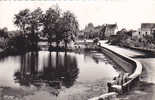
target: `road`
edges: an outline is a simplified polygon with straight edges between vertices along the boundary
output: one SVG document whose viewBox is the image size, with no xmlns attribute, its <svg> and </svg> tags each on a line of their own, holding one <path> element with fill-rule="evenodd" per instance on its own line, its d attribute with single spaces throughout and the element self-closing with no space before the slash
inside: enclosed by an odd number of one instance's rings
<svg viewBox="0 0 155 100">
<path fill-rule="evenodd" d="M 116 52 L 122 55 L 128 56 L 133 58 L 141 62 L 143 66 L 143 71 L 141 76 L 141 80 L 134 89 L 130 92 L 124 95 L 120 98 L 118 99 L 121 100 L 155 100 L 155 56 L 153 57 L 152 55 L 151 57 L 146 54 L 142 52 L 135 51 L 130 49 L 124 48 L 118 46 L 114 46 L 104 43 L 107 41 L 99 41 L 101 42 L 101 46 L 103 46 Z"/>
</svg>

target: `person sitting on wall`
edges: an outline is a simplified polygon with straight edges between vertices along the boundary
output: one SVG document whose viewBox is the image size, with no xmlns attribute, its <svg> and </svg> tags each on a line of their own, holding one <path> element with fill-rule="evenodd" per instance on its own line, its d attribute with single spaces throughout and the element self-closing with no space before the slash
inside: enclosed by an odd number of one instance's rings
<svg viewBox="0 0 155 100">
<path fill-rule="evenodd" d="M 114 81 L 113 84 L 122 85 L 126 82 L 128 81 L 128 79 L 129 73 L 120 73 L 118 76 L 113 78 Z"/>
</svg>

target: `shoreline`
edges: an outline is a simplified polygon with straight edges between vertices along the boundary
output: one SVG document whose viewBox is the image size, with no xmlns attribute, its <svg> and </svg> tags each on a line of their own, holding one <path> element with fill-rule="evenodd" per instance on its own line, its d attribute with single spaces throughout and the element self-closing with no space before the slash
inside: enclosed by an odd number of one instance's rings
<svg viewBox="0 0 155 100">
<path fill-rule="evenodd" d="M 115 61 L 114 65 L 116 63 Z M 93 96 L 92 94 L 91 98 Z M 98 94 L 98 93 L 94 93 L 97 94 Z M 110 58 L 109 56 L 108 58 Z M 116 57 L 115 59 L 117 59 Z M 107 87 L 106 85 L 105 87 Z M 98 90 L 100 90 L 99 88 Z M 103 52 L 102 51 L 102 53 L 103 53 Z M 113 61 L 113 60 L 112 59 L 112 61 Z M 132 72 L 132 71 L 131 70 L 131 72 Z M 101 92 L 100 91 L 100 93 L 101 93 Z M 99 94 L 99 95 L 100 95 L 101 94 Z M 115 95 L 115 94 L 114 93 L 114 95 Z"/>
<path fill-rule="evenodd" d="M 125 83 L 123 83 L 123 86 L 121 91 L 120 90 L 116 90 L 116 89 L 112 87 L 112 91 L 111 89 L 109 92 L 98 97 L 92 98 L 88 100 L 98 100 L 100 98 L 104 99 L 111 98 L 117 98 L 117 94 L 118 96 L 121 92 L 121 96 L 122 94 L 123 96 L 124 92 L 127 92 L 131 90 L 132 89 L 130 89 L 127 87 L 133 88 L 133 86 L 132 85 L 137 83 L 138 81 L 139 83 L 139 76 L 141 75 L 142 71 L 142 67 L 141 63 L 136 60 L 133 59 L 127 56 L 120 54 L 119 54 L 116 52 L 106 47 L 101 46 L 100 49 L 101 47 L 101 52 L 102 50 L 104 54 L 105 54 L 118 65 L 124 69 L 126 69 L 126 72 L 129 72 L 130 76 L 129 74 L 129 78 L 131 79 L 128 83 L 128 81 Z M 133 66 L 135 67 L 137 68 L 133 68 Z M 130 85 L 131 83 L 131 87 Z M 122 93 L 123 92 L 123 94 Z"/>
<path fill-rule="evenodd" d="M 94 80 L 93 82 L 79 83 L 77 83 L 74 87 L 73 94 L 73 96 L 71 91 L 69 95 L 70 97 L 68 98 L 72 98 L 74 99 L 69 99 L 70 100 L 74 100 L 76 97 L 76 100 L 81 100 L 79 96 L 82 96 L 80 97 L 85 99 L 83 100 L 88 100 L 86 99 L 90 98 L 94 96 L 101 95 L 102 93 L 106 93 L 107 92 L 107 88 L 106 83 L 112 79 L 110 78 L 109 80 L 104 78 L 99 80 Z M 16 100 L 28 100 L 34 97 L 35 97 L 39 96 L 36 94 L 40 94 L 41 95 L 42 93 L 48 96 L 50 92 L 54 92 L 54 89 L 52 88 L 47 87 L 45 88 L 46 87 L 42 87 L 37 91 L 31 92 L 31 89 L 26 89 L 25 91 L 22 89 L 16 89 L 8 87 L 9 88 L 5 87 L 0 87 L 0 90 L 2 90 L 0 94 L 2 94 L 5 99 L 6 97 L 6 100 L 9 98 L 15 98 L 13 99 L 9 99 L 10 100 L 14 100 L 14 99 Z M 20 96 L 20 93 L 21 95 L 25 94 L 26 95 L 22 98 L 19 97 L 20 98 L 18 99 L 19 98 L 15 95 Z M 107 62 L 111 64 L 114 64 L 111 60 L 107 59 L 109 60 Z M 27 96 L 27 90 L 29 94 L 30 93 L 34 93 L 34 95 L 28 94 Z M 10 91 L 14 91 L 13 94 L 10 94 L 9 90 Z M 52 95 L 49 96 L 54 98 L 54 96 L 50 96 Z M 82 90 L 78 90 L 81 88 L 82 88 Z M 63 99 L 59 99 L 57 100 L 61 100 Z M 61 93 L 64 95 L 66 94 Z M 77 92 L 80 91 L 82 92 Z M 36 99 L 31 99 L 34 100 Z M 68 99 L 64 99 L 67 100 L 68 100 Z M 115 65 L 111 65 L 113 66 Z M 3 92 L 4 91 L 6 92 Z M 25 98 L 27 99 L 24 99 Z"/>
</svg>

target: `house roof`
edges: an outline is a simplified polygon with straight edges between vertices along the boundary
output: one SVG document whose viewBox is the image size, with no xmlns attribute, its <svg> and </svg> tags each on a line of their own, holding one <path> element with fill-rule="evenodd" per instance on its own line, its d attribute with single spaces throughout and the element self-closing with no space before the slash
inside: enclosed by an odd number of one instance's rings
<svg viewBox="0 0 155 100">
<path fill-rule="evenodd" d="M 147 28 L 151 29 L 149 28 L 155 28 L 155 23 L 142 23 L 141 25 L 141 29 Z"/>
<path fill-rule="evenodd" d="M 129 30 L 131 32 L 137 32 L 137 30 L 131 30 L 133 29 Z"/>
<path fill-rule="evenodd" d="M 105 26 L 109 29 L 113 29 L 117 27 L 117 24 L 108 24 Z"/>
</svg>

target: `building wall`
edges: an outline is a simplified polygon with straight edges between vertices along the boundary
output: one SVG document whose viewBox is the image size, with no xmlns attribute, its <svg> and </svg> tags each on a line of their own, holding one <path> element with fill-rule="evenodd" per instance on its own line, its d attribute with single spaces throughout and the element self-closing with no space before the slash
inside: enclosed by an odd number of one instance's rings
<svg viewBox="0 0 155 100">
<path fill-rule="evenodd" d="M 151 35 L 151 29 L 145 28 L 146 29 L 141 29 L 141 35 Z"/>
<path fill-rule="evenodd" d="M 147 28 L 143 29 L 145 28 L 141 29 L 139 29 L 135 32 L 132 33 L 132 37 L 142 38 L 146 35 L 148 35 L 152 36 L 152 34 L 151 29 Z"/>
<path fill-rule="evenodd" d="M 107 28 L 106 27 L 105 36 L 108 37 L 112 35 L 113 35 L 117 34 L 115 33 L 115 29 L 111 29 Z"/>
<path fill-rule="evenodd" d="M 141 29 L 140 28 L 136 31 L 132 32 L 132 37 L 142 38 L 143 36 L 142 32 L 141 34 Z"/>
</svg>

